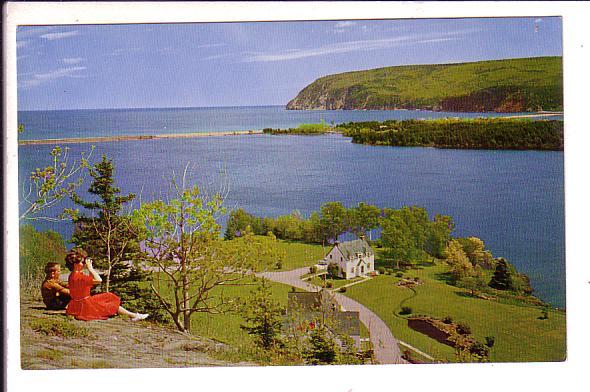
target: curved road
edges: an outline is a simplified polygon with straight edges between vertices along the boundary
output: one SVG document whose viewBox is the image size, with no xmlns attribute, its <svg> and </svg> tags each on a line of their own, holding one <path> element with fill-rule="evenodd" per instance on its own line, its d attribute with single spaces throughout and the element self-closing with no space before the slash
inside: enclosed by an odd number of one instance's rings
<svg viewBox="0 0 590 392">
<path fill-rule="evenodd" d="M 381 364 L 390 364 L 407 363 L 401 356 L 400 350 L 398 346 L 398 340 L 394 338 L 390 330 L 384 322 L 373 312 L 361 304 L 354 300 L 341 294 L 333 293 L 336 299 L 343 309 L 350 311 L 358 311 L 361 322 L 366 326 L 369 331 L 371 343 L 372 343 L 376 360 Z M 300 277 L 309 272 L 309 267 L 304 267 L 295 270 L 280 272 L 268 272 L 257 274 L 273 281 L 293 286 L 308 291 L 318 291 L 320 287 L 301 280 Z"/>
</svg>

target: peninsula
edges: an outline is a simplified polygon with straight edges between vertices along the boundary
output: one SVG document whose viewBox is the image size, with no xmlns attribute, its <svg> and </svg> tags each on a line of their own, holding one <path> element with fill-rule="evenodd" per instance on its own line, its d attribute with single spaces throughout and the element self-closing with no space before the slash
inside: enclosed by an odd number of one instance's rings
<svg viewBox="0 0 590 392">
<path fill-rule="evenodd" d="M 563 77 L 561 57 L 536 57 L 451 64 L 413 65 L 389 67 L 323 76 L 307 86 L 293 99 L 287 105 L 287 109 L 296 110 L 379 110 L 412 109 L 458 112 L 515 112 L 563 111 Z"/>
</svg>

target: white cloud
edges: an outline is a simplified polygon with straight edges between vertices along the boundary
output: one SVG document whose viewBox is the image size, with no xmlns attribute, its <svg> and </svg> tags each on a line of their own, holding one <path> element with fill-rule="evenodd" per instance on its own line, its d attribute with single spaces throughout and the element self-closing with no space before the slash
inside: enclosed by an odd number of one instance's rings
<svg viewBox="0 0 590 392">
<path fill-rule="evenodd" d="M 21 40 L 27 38 L 39 37 L 39 35 L 47 33 L 55 29 L 55 27 L 48 26 L 46 27 L 37 27 L 25 26 L 21 26 L 17 28 L 17 39 Z"/>
<path fill-rule="evenodd" d="M 213 60 L 218 59 L 225 58 L 230 56 L 230 54 L 219 54 L 217 55 L 213 55 L 201 58 L 201 60 Z"/>
<path fill-rule="evenodd" d="M 75 30 L 74 31 L 70 31 L 53 33 L 48 33 L 40 35 L 40 38 L 43 38 L 49 40 L 55 40 L 67 38 L 79 35 L 79 31 Z"/>
<path fill-rule="evenodd" d="M 78 64 L 85 60 L 86 59 L 79 57 L 75 57 L 77 58 L 63 58 L 62 61 L 66 64 L 72 65 L 74 64 Z"/>
<path fill-rule="evenodd" d="M 35 73 L 30 77 L 28 79 L 24 80 L 20 84 L 21 87 L 26 88 L 38 86 L 46 82 L 62 78 L 70 77 L 73 78 L 79 78 L 86 77 L 78 72 L 86 70 L 86 67 L 82 66 L 77 66 L 75 67 L 64 67 L 45 73 Z"/>
<path fill-rule="evenodd" d="M 309 49 L 289 49 L 274 53 L 257 53 L 249 54 L 244 58 L 243 62 L 262 62 L 285 61 L 325 55 L 338 54 L 360 51 L 383 49 L 399 46 L 448 41 L 459 39 L 448 37 L 450 35 L 456 35 L 457 32 L 436 36 L 421 36 L 415 35 L 401 36 L 381 39 L 350 41 L 327 45 Z"/>
</svg>

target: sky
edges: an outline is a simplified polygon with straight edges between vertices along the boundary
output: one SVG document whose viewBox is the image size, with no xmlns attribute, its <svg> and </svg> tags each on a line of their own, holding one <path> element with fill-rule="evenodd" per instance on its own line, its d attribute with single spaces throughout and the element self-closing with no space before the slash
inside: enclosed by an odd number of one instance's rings
<svg viewBox="0 0 590 392">
<path fill-rule="evenodd" d="M 396 20 L 361 20 L 286 22 L 95 25 L 19 26 L 17 30 L 18 110 L 94 109 L 107 108 L 243 106 L 284 105 L 309 83 L 322 76 L 349 71 L 410 64 L 438 64 L 510 58 L 562 55 L 562 26 L 560 17 L 524 18 L 424 19 Z"/>
</svg>

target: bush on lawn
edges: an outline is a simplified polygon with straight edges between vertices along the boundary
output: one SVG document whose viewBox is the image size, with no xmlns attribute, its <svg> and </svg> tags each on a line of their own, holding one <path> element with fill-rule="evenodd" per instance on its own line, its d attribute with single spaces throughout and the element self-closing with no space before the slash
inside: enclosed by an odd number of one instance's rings
<svg viewBox="0 0 590 392">
<path fill-rule="evenodd" d="M 471 334 L 471 330 L 469 326 L 463 323 L 459 323 L 457 326 L 457 332 L 462 335 L 466 335 Z"/>
<path fill-rule="evenodd" d="M 404 306 L 400 309 L 402 310 L 398 313 L 401 315 L 407 315 L 412 313 L 412 308 L 407 306 Z"/>
</svg>

